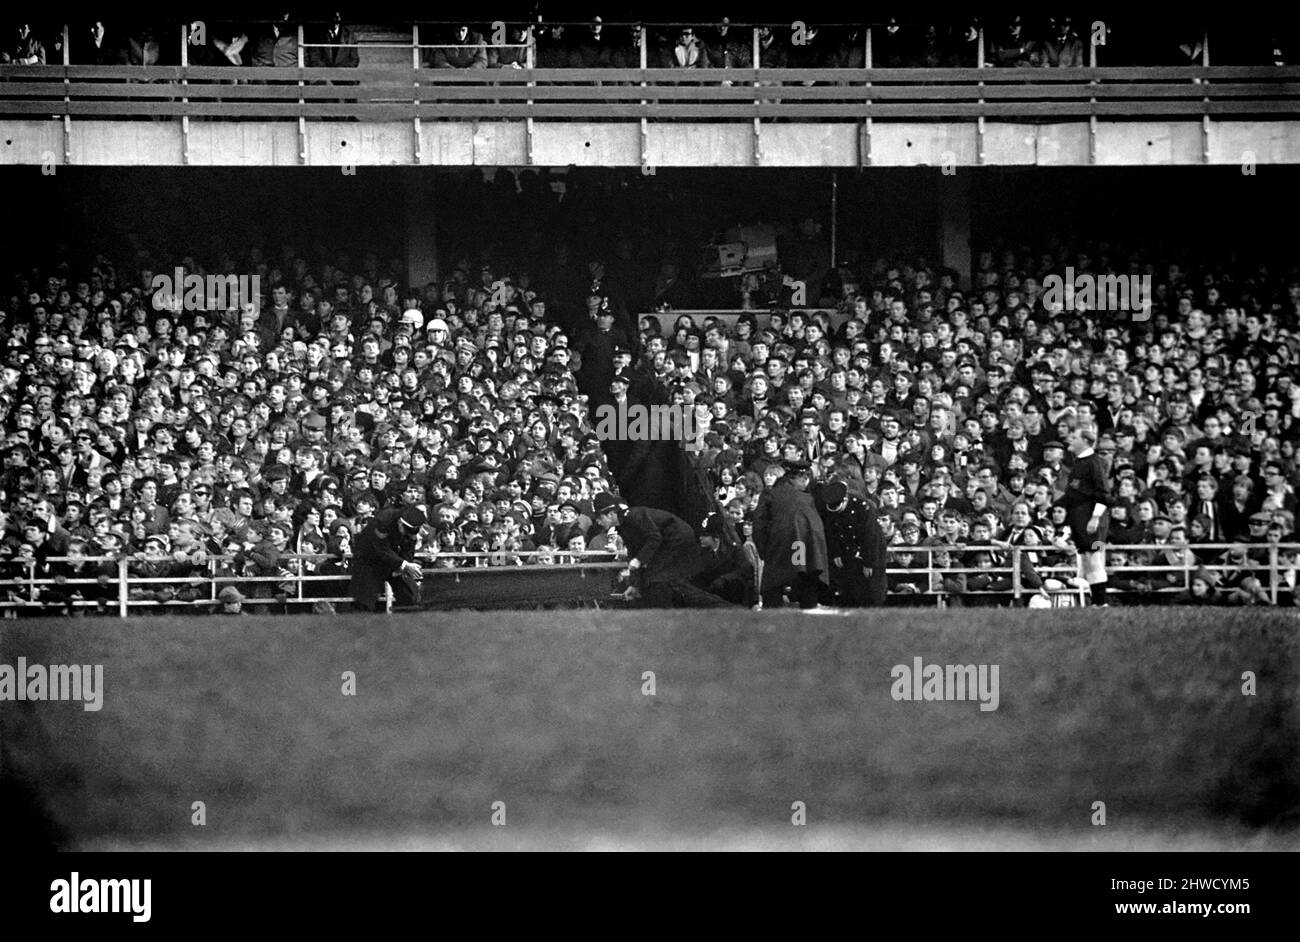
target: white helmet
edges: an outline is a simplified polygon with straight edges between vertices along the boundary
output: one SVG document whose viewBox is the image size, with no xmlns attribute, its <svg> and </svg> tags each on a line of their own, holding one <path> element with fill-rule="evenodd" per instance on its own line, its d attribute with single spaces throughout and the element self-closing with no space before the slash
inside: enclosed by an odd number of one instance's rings
<svg viewBox="0 0 1300 942">
<path fill-rule="evenodd" d="M 413 308 L 404 311 L 400 319 L 401 323 L 407 323 L 412 325 L 413 331 L 418 331 L 424 326 L 424 316 L 420 310 Z"/>
</svg>

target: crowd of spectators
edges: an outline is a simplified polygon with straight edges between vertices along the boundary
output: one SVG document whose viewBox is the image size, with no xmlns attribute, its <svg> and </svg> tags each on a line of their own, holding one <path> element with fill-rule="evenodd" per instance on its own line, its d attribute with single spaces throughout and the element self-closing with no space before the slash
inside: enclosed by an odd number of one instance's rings
<svg viewBox="0 0 1300 942">
<path fill-rule="evenodd" d="M 1089 65 L 1092 49 L 1101 65 L 1200 65 L 1205 48 L 1205 30 L 1178 20 L 1147 25 L 1132 19 L 1078 19 L 1064 14 L 932 22 L 904 15 L 879 17 L 871 22 L 874 67 L 976 67 L 980 30 L 984 33 L 985 66 L 1069 68 Z M 523 68 L 531 58 L 542 68 L 640 68 L 642 28 L 626 23 L 607 25 L 600 15 L 579 23 L 487 20 L 478 23 L 426 24 L 420 36 L 425 67 L 457 69 Z M 265 21 L 194 20 L 189 35 L 189 61 L 195 65 L 297 67 L 300 22 L 288 15 Z M 646 66 L 667 69 L 729 69 L 754 67 L 754 29 L 725 17 L 717 23 L 646 27 Z M 800 21 L 758 26 L 758 64 L 773 68 L 864 68 L 867 24 L 826 26 Z M 75 64 L 163 65 L 180 63 L 180 24 L 98 20 L 69 26 L 69 60 Z M 1224 20 L 1214 26 L 1213 61 L 1220 64 L 1280 66 L 1296 62 L 1292 28 L 1283 22 Z M 305 65 L 355 68 L 359 59 L 354 32 L 338 13 L 302 22 Z M 0 62 L 21 64 L 61 63 L 64 28 L 22 24 L 4 41 Z"/>
<path fill-rule="evenodd" d="M 593 526 L 593 496 L 620 489 L 627 502 L 664 508 L 697 525 L 711 509 L 723 512 L 729 540 L 745 540 L 759 499 L 791 462 L 810 462 L 815 482 L 840 481 L 871 506 L 893 550 L 892 568 L 988 568 L 989 573 L 892 573 L 893 596 L 1007 590 L 1010 548 L 1024 546 L 1021 589 L 1038 591 L 1041 570 L 1074 557 L 1060 499 L 1072 459 L 1063 444 L 1075 426 L 1095 427 L 1113 479 L 1108 542 L 1157 548 L 1110 551 L 1112 598 L 1177 596 L 1194 564 L 1189 602 L 1261 604 L 1295 597 L 1296 554 L 1281 550 L 1274 582 L 1270 544 L 1294 541 L 1300 422 L 1300 282 L 1295 271 L 1192 269 L 1175 260 L 1124 256 L 1103 244 L 1092 254 L 1067 250 L 982 252 L 969 291 L 955 272 L 883 258 L 853 273 L 836 311 L 776 308 L 768 320 L 678 317 L 670 330 L 620 301 L 619 277 L 593 256 L 574 279 L 460 267 L 443 282 L 410 289 L 374 266 L 251 251 L 246 259 L 109 261 L 18 273 L 0 296 L 0 420 L 6 433 L 0 479 L 0 555 L 12 601 L 56 606 L 117 598 L 116 565 L 97 557 L 127 558 L 137 599 L 200 599 L 210 590 L 185 580 L 213 572 L 220 586 L 261 597 L 292 598 L 298 573 L 339 577 L 307 585 L 307 597 L 341 595 L 351 541 L 377 509 L 416 503 L 426 510 L 420 545 L 433 567 L 557 562 L 620 551 L 616 532 Z M 1069 265 L 1081 272 L 1150 273 L 1155 286 L 1151 318 L 1061 307 L 1046 300 L 1042 278 Z M 614 401 L 675 404 L 696 414 L 703 446 L 601 440 L 593 410 Z M 260 279 L 261 297 L 226 308 L 154 290 L 154 275 L 176 264 L 195 274 L 244 272 Z M 95 581 L 33 591 L 19 577 L 32 574 Z"/>
</svg>

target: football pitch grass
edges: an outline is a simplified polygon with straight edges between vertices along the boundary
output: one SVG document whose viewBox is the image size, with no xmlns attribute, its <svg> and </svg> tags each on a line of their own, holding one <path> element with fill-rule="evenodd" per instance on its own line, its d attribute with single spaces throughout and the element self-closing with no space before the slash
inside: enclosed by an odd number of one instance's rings
<svg viewBox="0 0 1300 942">
<path fill-rule="evenodd" d="M 0 630 L 0 664 L 103 664 L 103 706 L 97 713 L 68 702 L 0 702 L 4 796 L 0 818 L 70 849 L 782 848 L 795 849 L 1275 849 L 1300 847 L 1300 616 L 1281 611 L 1113 607 L 1105 610 L 892 610 L 817 617 L 793 611 L 517 612 L 291 617 L 161 617 L 8 622 Z M 999 703 L 895 700 L 891 669 L 923 664 L 998 665 Z M 1243 695 L 1243 673 L 1253 672 L 1256 693 Z"/>
</svg>

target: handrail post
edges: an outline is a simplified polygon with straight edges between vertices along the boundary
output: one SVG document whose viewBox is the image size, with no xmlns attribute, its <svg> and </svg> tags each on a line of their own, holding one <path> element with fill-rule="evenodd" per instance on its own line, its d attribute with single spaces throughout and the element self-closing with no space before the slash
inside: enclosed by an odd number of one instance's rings
<svg viewBox="0 0 1300 942">
<path fill-rule="evenodd" d="M 647 175 L 650 171 L 648 160 L 648 122 L 644 110 L 648 103 L 645 92 L 647 85 L 645 78 L 645 71 L 648 67 L 647 31 L 644 22 L 638 25 L 640 39 L 639 44 L 639 59 L 642 76 L 641 87 L 643 91 L 641 102 L 642 114 L 640 120 L 640 160 L 642 172 Z"/>
<path fill-rule="evenodd" d="M 64 99 L 65 107 L 63 117 L 64 163 L 67 164 L 71 162 L 71 132 L 70 79 L 66 68 L 70 65 L 70 30 L 66 22 L 63 26 L 63 41 L 62 60 L 65 68 L 64 77 Z"/>
<path fill-rule="evenodd" d="M 755 166 L 761 165 L 761 128 L 760 119 L 757 114 L 757 110 L 761 105 L 760 81 L 757 73 L 761 67 L 761 45 L 758 26 L 753 26 L 752 31 L 752 42 L 753 64 L 755 71 L 755 78 L 754 82 L 756 115 L 753 120 L 753 161 Z"/>
<path fill-rule="evenodd" d="M 189 101 L 187 92 L 189 60 L 188 52 L 190 27 L 190 23 L 182 23 L 180 27 L 181 57 L 182 76 L 181 81 L 182 88 L 187 90 L 183 94 L 181 99 L 183 107 L 181 118 L 182 122 L 182 165 L 189 165 L 189 120 L 188 107 Z"/>
<path fill-rule="evenodd" d="M 1206 94 L 1203 99 L 1205 112 L 1202 117 L 1202 129 L 1203 161 L 1208 164 L 1210 160 L 1210 129 L 1211 125 L 1209 113 L 1210 102 L 1208 86 L 1209 82 L 1208 78 L 1202 82 L 1206 89 Z M 1208 69 L 1210 65 L 1208 23 L 1203 28 L 1203 35 L 1201 63 L 1203 67 Z"/>
<path fill-rule="evenodd" d="M 422 153 L 422 135 L 421 120 L 418 113 L 420 104 L 420 88 L 419 73 L 421 65 L 420 35 L 418 22 L 413 22 L 412 31 L 413 106 L 414 160 L 416 164 L 420 164 Z"/>
<path fill-rule="evenodd" d="M 1021 584 L 1022 567 L 1021 552 L 1021 546 L 1012 546 L 1012 553 L 1013 599 L 1015 603 L 1019 603 L 1023 596 Z"/>
<path fill-rule="evenodd" d="M 127 560 L 124 556 L 118 559 L 118 595 L 119 617 L 124 619 L 128 617 L 128 603 L 129 599 L 128 582 L 128 567 Z"/>
<path fill-rule="evenodd" d="M 303 90 L 305 85 L 302 70 L 305 66 L 304 28 L 300 21 L 296 26 L 297 42 L 297 63 L 299 71 L 298 84 L 300 90 L 298 123 L 299 129 L 300 163 L 307 164 L 306 124 L 305 119 L 305 99 L 303 95 Z"/>
<path fill-rule="evenodd" d="M 982 94 L 984 83 L 982 79 L 978 82 L 981 92 L 978 102 L 981 111 L 977 116 L 977 162 L 982 165 L 984 161 L 985 116 L 983 112 L 985 101 Z M 977 68 L 981 70 L 985 67 L 985 36 L 982 24 L 977 29 Z"/>
<path fill-rule="evenodd" d="M 1276 606 L 1278 599 L 1278 591 L 1279 575 L 1278 568 L 1279 556 L 1277 544 L 1269 544 L 1270 595 L 1271 603 Z"/>
<path fill-rule="evenodd" d="M 536 37 L 534 24 L 529 24 L 527 30 L 525 38 L 525 66 L 529 71 L 528 88 L 536 88 L 536 82 L 532 75 L 532 71 L 536 66 Z M 534 99 L 530 97 L 526 103 L 529 114 L 525 118 L 526 150 L 526 164 L 532 167 L 534 160 L 534 121 L 532 114 Z"/>
<path fill-rule="evenodd" d="M 648 67 L 648 34 L 644 24 L 639 24 L 637 28 L 639 32 L 639 66 L 642 71 L 642 76 L 641 87 L 644 89 L 647 85 L 644 74 Z M 642 105 L 647 104 L 643 98 Z"/>
<path fill-rule="evenodd" d="M 873 127 L 873 120 L 869 112 L 865 119 L 863 132 L 864 136 L 859 148 L 859 168 L 871 164 L 871 146 Z M 867 25 L 865 33 L 864 68 L 869 71 L 874 68 L 873 31 L 871 25 Z M 869 91 L 864 102 L 869 111 L 872 102 Z M 865 84 L 866 89 L 871 89 L 872 83 L 868 80 Z"/>
<path fill-rule="evenodd" d="M 1096 164 L 1096 151 L 1098 124 L 1095 111 L 1096 99 L 1095 94 L 1090 96 L 1089 127 L 1089 164 Z M 1097 43 L 1092 35 L 1089 35 L 1089 68 L 1094 70 L 1097 66 Z M 1089 81 L 1089 86 L 1095 88 L 1098 84 L 1095 78 Z M 1104 23 L 1102 27 L 1105 30 Z"/>
</svg>

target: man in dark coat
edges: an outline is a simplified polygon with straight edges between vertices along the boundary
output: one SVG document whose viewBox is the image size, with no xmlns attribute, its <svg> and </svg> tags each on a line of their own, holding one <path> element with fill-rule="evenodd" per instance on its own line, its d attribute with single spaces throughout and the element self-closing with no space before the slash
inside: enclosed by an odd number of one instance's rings
<svg viewBox="0 0 1300 942">
<path fill-rule="evenodd" d="M 434 68 L 463 69 L 486 69 L 488 65 L 487 47 L 483 35 L 470 30 L 466 24 L 457 24 L 452 30 L 450 41 L 439 45 L 432 53 L 429 63 Z"/>
<path fill-rule="evenodd" d="M 616 375 L 614 360 L 616 348 L 628 349 L 629 342 L 622 332 L 614 329 L 614 313 L 608 310 L 602 310 L 597 313 L 595 327 L 587 331 L 577 345 L 582 357 L 582 366 L 576 377 L 580 391 L 589 396 L 593 407 L 611 401 L 611 385 Z"/>
<path fill-rule="evenodd" d="M 786 463 L 786 474 L 761 496 L 754 516 L 754 541 L 763 559 L 762 604 L 766 607 L 782 607 L 783 590 L 789 586 L 801 609 L 815 609 L 822 585 L 829 585 L 830 562 L 823 525 L 808 489 L 810 470 L 806 463 L 795 461 Z"/>
<path fill-rule="evenodd" d="M 352 575 L 350 590 L 356 610 L 370 612 L 379 610 L 384 583 L 392 580 L 395 602 L 408 604 L 414 601 L 414 594 L 403 579 L 393 579 L 398 572 L 415 581 L 423 573 L 420 565 L 413 561 L 416 534 L 426 521 L 426 515 L 416 506 L 403 508 L 389 508 L 378 511 L 358 536 L 353 546 Z"/>
<path fill-rule="evenodd" d="M 608 492 L 596 495 L 593 504 L 596 526 L 604 528 L 616 525 L 629 554 L 628 577 L 638 581 L 643 605 L 656 608 L 689 607 L 726 607 L 728 602 L 694 585 L 691 580 L 700 569 L 699 548 L 694 531 L 685 521 L 668 512 L 649 507 L 630 507 Z"/>
<path fill-rule="evenodd" d="M 681 427 L 681 414 L 674 409 L 667 413 L 671 427 L 658 427 L 653 438 L 647 425 L 645 434 L 640 435 L 628 446 L 622 472 L 618 479 L 620 492 L 625 494 L 630 505 L 652 507 L 676 515 L 682 514 L 683 483 L 690 469 L 683 466 L 686 461 L 686 454 L 683 449 L 684 431 Z M 666 394 L 659 389 L 653 402 L 628 404 L 648 407 L 648 422 L 656 422 L 654 406 L 669 405 Z"/>
<path fill-rule="evenodd" d="M 330 22 L 316 32 L 312 40 L 313 44 L 306 51 L 306 66 L 313 67 L 356 68 L 359 64 L 359 53 L 352 31 L 342 23 L 341 14 L 334 13 Z"/>
<path fill-rule="evenodd" d="M 831 481 L 819 489 L 817 505 L 824 524 L 828 554 L 831 560 L 830 591 L 836 603 L 852 607 L 883 606 L 887 590 L 886 579 L 885 539 L 874 510 L 861 498 L 849 495 L 847 485 L 841 481 Z"/>
<path fill-rule="evenodd" d="M 1108 509 L 1112 501 L 1106 458 L 1094 451 L 1098 435 L 1092 428 L 1082 426 L 1072 431 L 1069 437 L 1068 446 L 1075 459 L 1069 471 L 1068 481 L 1062 501 L 1067 510 L 1067 520 L 1080 560 L 1083 578 L 1090 584 L 1093 605 L 1106 605 L 1106 588 L 1105 547 L 1109 514 Z"/>
</svg>

